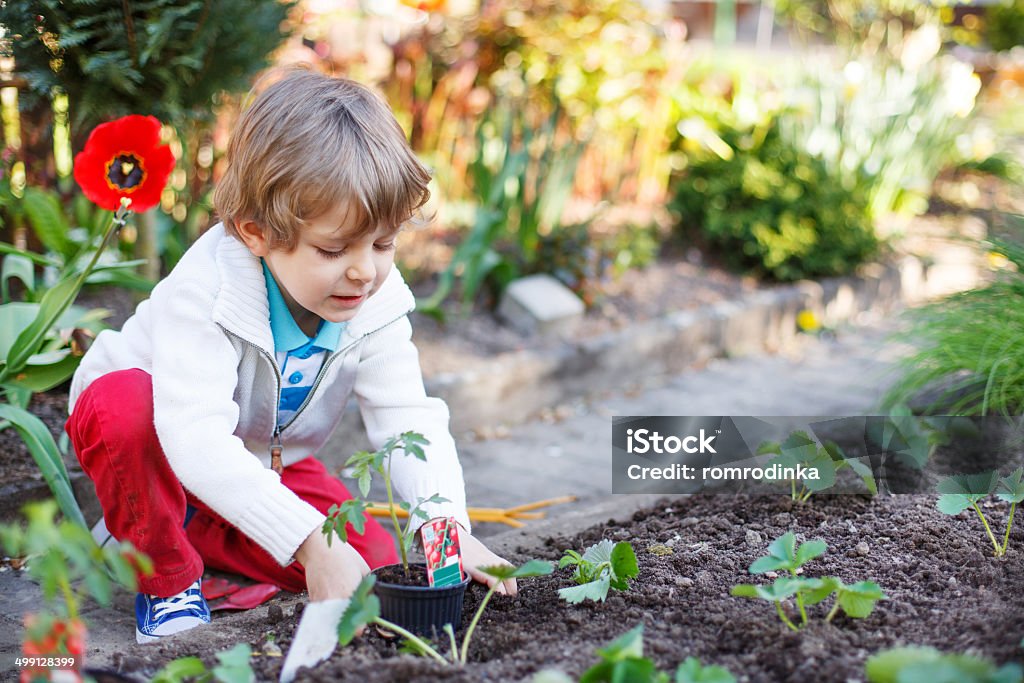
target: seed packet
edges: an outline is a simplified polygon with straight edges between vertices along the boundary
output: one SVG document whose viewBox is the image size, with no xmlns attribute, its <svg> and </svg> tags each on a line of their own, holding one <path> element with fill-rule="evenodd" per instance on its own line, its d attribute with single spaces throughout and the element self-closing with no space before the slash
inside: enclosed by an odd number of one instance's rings
<svg viewBox="0 0 1024 683">
<path fill-rule="evenodd" d="M 439 517 L 429 521 L 422 526 L 420 532 L 426 563 L 429 586 L 437 587 L 455 585 L 463 581 L 463 571 L 457 524 L 454 517 L 443 518 Z"/>
</svg>

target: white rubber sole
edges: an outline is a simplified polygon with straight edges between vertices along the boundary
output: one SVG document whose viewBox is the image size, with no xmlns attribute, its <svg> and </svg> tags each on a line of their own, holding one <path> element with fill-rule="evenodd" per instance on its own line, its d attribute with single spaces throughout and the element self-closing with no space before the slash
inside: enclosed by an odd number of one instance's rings
<svg viewBox="0 0 1024 683">
<path fill-rule="evenodd" d="M 139 644 L 145 644 L 158 642 L 161 638 L 183 632 L 210 623 L 197 617 L 180 617 L 162 625 L 165 631 L 158 634 L 150 635 L 142 633 L 137 627 L 136 632 L 136 642 Z"/>
</svg>

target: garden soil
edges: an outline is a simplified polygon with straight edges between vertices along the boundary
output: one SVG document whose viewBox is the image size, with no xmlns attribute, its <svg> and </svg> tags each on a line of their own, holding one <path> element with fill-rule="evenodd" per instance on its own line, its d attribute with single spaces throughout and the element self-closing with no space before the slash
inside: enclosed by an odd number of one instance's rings
<svg viewBox="0 0 1024 683">
<path fill-rule="evenodd" d="M 623 523 L 598 523 L 579 534 L 540 538 L 536 547 L 513 547 L 508 555 L 513 562 L 536 558 L 556 561 L 567 547 L 581 550 L 603 538 L 632 541 L 641 571 L 629 592 L 613 593 L 606 602 L 571 605 L 558 599 L 557 589 L 571 584 L 571 569 L 556 570 L 551 576 L 521 580 L 517 598 L 494 597 L 477 629 L 465 668 L 448 667 L 398 651 L 396 644 L 371 631 L 313 670 L 301 670 L 299 681 L 356 681 L 369 683 L 399 681 L 529 681 L 540 669 L 557 668 L 576 678 L 598 660 L 594 651 L 640 623 L 644 625 L 644 651 L 661 669 L 671 671 L 688 656 L 726 667 L 743 683 L 862 681 L 865 658 L 880 650 L 904 644 L 930 645 L 945 651 L 973 652 L 1001 663 L 1024 660 L 1024 525 L 1015 525 L 1006 557 L 996 560 L 978 519 L 965 513 L 951 518 L 936 510 L 934 495 L 908 495 L 883 497 L 821 496 L 799 505 L 782 496 L 748 497 L 717 495 L 662 500 Z M 770 578 L 749 575 L 747 568 L 776 537 L 793 530 L 801 542 L 819 537 L 829 545 L 827 553 L 805 565 L 806 576 L 836 575 L 847 583 L 874 579 L 889 596 L 866 620 L 839 615 L 829 624 L 823 620 L 831 601 L 809 608 L 810 624 L 797 634 L 785 628 L 769 603 L 729 596 L 736 583 L 770 582 Z M 211 664 L 215 653 L 242 639 L 254 648 L 253 665 L 259 680 L 277 680 L 283 658 L 267 655 L 267 634 L 286 653 L 301 613 L 302 601 L 290 596 L 250 612 L 228 617 L 234 641 L 197 631 L 153 647 L 132 647 L 114 657 L 113 665 L 145 679 L 170 658 L 199 653 Z M 467 593 L 461 635 L 485 591 L 475 583 Z M 984 509 L 997 526 L 1004 524 L 1009 506 L 992 499 Z"/>
</svg>

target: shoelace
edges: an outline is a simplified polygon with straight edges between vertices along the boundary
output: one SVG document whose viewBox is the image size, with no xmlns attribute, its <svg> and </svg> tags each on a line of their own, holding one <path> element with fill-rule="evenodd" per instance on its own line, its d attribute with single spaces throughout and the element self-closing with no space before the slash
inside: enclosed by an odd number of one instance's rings
<svg viewBox="0 0 1024 683">
<path fill-rule="evenodd" d="M 171 613 L 181 611 L 192 609 L 198 605 L 202 599 L 198 581 L 182 592 L 158 602 L 153 605 L 155 616 L 159 618 Z"/>
</svg>

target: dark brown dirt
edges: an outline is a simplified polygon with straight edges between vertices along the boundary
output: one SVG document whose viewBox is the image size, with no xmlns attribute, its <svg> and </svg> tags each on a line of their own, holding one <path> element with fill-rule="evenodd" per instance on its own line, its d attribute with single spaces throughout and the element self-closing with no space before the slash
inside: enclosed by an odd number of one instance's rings
<svg viewBox="0 0 1024 683">
<path fill-rule="evenodd" d="M 565 548 L 583 549 L 603 538 L 632 541 L 639 559 L 640 575 L 629 592 L 614 594 L 604 603 L 570 605 L 557 598 L 557 589 L 570 584 L 570 568 L 547 577 L 521 580 L 518 598 L 494 597 L 477 629 L 466 668 L 447 667 L 397 651 L 397 645 L 370 632 L 315 669 L 302 671 L 300 681 L 522 681 L 545 668 L 556 667 L 575 677 L 597 661 L 595 650 L 638 624 L 644 624 L 645 654 L 667 671 L 689 656 L 727 667 L 743 683 L 862 681 L 864 661 L 872 653 L 901 644 L 924 644 L 948 651 L 970 651 L 1000 662 L 1024 661 L 1024 593 L 1024 525 L 1016 523 L 1006 558 L 994 559 L 978 520 L 965 514 L 951 518 L 936 511 L 934 495 L 908 495 L 872 499 L 848 496 L 821 497 L 799 506 L 782 497 L 696 497 L 663 501 L 651 509 L 636 513 L 630 525 L 597 525 L 574 537 L 546 538 L 538 549 L 519 548 L 514 561 L 537 557 L 555 561 Z M 868 619 L 856 620 L 840 615 L 830 625 L 822 619 L 831 603 L 810 608 L 810 624 L 797 634 L 786 629 L 769 604 L 729 596 L 732 584 L 771 581 L 746 572 L 751 562 L 765 553 L 768 543 L 788 530 L 802 541 L 820 537 L 828 543 L 828 553 L 806 565 L 807 576 L 835 575 L 848 582 L 876 580 L 889 596 Z M 268 629 L 276 634 L 276 642 L 286 653 L 300 614 L 288 606 L 272 615 L 264 609 L 232 617 L 235 635 L 243 618 L 252 648 L 261 652 Z M 142 648 L 147 660 L 124 660 L 151 667 L 175 656 L 200 653 L 206 660 L 226 645 L 187 638 L 156 652 Z M 279 657 L 257 656 L 252 660 L 259 680 L 276 680 L 283 660 Z M 460 637 L 485 591 L 475 583 L 467 592 Z M 985 511 L 997 525 L 1005 524 L 1009 506 L 992 499 Z"/>
</svg>

